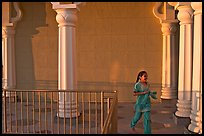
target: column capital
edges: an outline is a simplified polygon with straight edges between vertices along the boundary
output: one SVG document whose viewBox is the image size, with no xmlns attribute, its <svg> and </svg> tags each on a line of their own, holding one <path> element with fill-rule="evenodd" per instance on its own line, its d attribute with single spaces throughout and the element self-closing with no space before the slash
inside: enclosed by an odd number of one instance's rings
<svg viewBox="0 0 204 136">
<path fill-rule="evenodd" d="M 16 27 L 14 26 L 16 26 L 18 21 L 20 21 L 23 15 L 22 14 L 22 9 L 21 11 L 19 2 L 6 2 L 8 3 L 4 3 L 4 6 L 8 7 L 7 8 L 7 10 L 5 10 L 9 13 L 6 15 L 8 17 L 4 17 L 7 19 L 2 20 L 2 26 L 9 26 L 7 27 L 12 26 Z M 11 13 L 14 11 L 16 12 L 16 16 L 12 17 L 11 18 Z M 14 8 L 14 10 L 12 9 Z M 13 5 L 13 8 L 12 7 Z"/>
<path fill-rule="evenodd" d="M 160 12 L 159 8 L 160 10 L 161 6 L 162 8 L 163 2 L 156 2 L 154 7 L 153 8 L 153 12 L 154 16 L 160 20 L 160 23 L 164 18 L 164 14 Z"/>
<path fill-rule="evenodd" d="M 179 9 L 177 8 L 181 6 L 186 6 L 190 5 L 191 2 L 168 2 L 169 5 L 173 6 L 175 10 Z"/>
<path fill-rule="evenodd" d="M 194 15 L 198 14 L 202 14 L 202 2 L 191 2 L 191 7 L 195 10 Z"/>
<path fill-rule="evenodd" d="M 15 32 L 14 26 L 2 26 L 2 38 L 4 38 L 14 36 Z"/>
<path fill-rule="evenodd" d="M 175 10 L 173 8 L 170 4 L 167 3 L 169 2 L 156 2 L 155 7 L 154 5 L 153 12 L 154 16 L 160 20 L 160 24 L 161 23 L 164 21 L 171 20 L 169 21 L 176 20 L 175 14 Z M 161 11 L 161 9 L 163 6 L 163 11 Z"/>
<path fill-rule="evenodd" d="M 11 17 L 11 22 L 14 23 L 16 23 L 21 20 L 22 16 L 22 12 L 19 5 L 19 2 L 13 2 L 13 5 L 16 12 L 16 16 L 12 18 Z"/>
<path fill-rule="evenodd" d="M 173 20 L 171 21 L 162 21 L 162 28 L 161 28 L 163 35 L 166 35 L 175 34 L 175 33 L 177 30 L 177 26 L 178 20 Z"/>
<path fill-rule="evenodd" d="M 52 8 L 54 9 L 58 9 L 71 8 L 76 8 L 79 12 L 80 10 L 80 8 L 78 7 L 83 6 L 87 3 L 85 2 L 51 2 L 52 6 L 53 4 Z"/>
<path fill-rule="evenodd" d="M 193 22 L 193 10 L 190 4 L 190 3 L 187 5 L 182 5 L 177 8 L 179 11 L 177 16 L 179 21 L 180 21 L 180 25 L 185 24 L 192 24 Z"/>
<path fill-rule="evenodd" d="M 68 26 L 75 27 L 77 22 L 77 9 L 75 8 L 67 8 L 69 9 L 65 8 L 67 9 L 56 9 L 57 14 L 56 17 L 56 21 L 60 24 L 57 26 L 61 27 L 62 26 Z"/>
<path fill-rule="evenodd" d="M 56 21 L 60 24 L 58 25 L 59 27 L 64 26 L 69 26 L 74 27 L 76 26 L 77 18 L 77 11 L 78 13 L 77 5 L 75 4 L 61 4 L 58 2 L 51 2 L 53 5 L 53 9 L 57 12 L 56 19 Z"/>
</svg>

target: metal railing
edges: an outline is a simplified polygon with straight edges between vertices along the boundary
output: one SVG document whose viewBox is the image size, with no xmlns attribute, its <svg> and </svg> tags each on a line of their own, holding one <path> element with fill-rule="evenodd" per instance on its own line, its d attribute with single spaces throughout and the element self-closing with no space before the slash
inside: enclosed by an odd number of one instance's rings
<svg viewBox="0 0 204 136">
<path fill-rule="evenodd" d="M 2 106 L 2 133 L 14 133 L 18 134 L 25 133 L 36 134 L 34 133 L 59 134 L 98 134 L 117 133 L 117 105 L 118 101 L 117 96 L 117 91 L 104 90 L 100 91 L 92 90 L 23 90 L 7 89 L 3 89 Z"/>
</svg>

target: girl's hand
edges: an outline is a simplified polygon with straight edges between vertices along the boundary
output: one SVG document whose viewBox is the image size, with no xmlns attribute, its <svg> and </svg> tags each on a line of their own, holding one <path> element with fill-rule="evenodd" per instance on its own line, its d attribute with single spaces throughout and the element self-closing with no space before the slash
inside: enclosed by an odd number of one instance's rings
<svg viewBox="0 0 204 136">
<path fill-rule="evenodd" d="M 143 94 L 147 94 L 149 91 L 147 89 L 146 92 L 145 90 Z"/>
</svg>

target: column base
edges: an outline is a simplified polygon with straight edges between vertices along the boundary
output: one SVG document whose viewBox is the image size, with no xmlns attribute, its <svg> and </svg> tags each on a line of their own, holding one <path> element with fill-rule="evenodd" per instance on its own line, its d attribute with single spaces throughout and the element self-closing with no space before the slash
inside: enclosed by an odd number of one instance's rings
<svg viewBox="0 0 204 136">
<path fill-rule="evenodd" d="M 165 99 L 161 98 L 161 101 L 162 103 L 175 104 L 177 103 L 177 99 Z"/>
<path fill-rule="evenodd" d="M 14 97 L 6 97 L 6 102 L 9 102 L 14 103 L 16 101 L 17 102 L 19 100 Z M 3 98 L 2 98 L 3 100 L 5 99 Z"/>
<path fill-rule="evenodd" d="M 13 102 L 18 101 L 18 97 L 17 96 L 17 100 L 14 93 L 12 92 L 6 92 L 6 101 L 9 102 Z M 2 93 L 2 98 L 4 101 L 4 93 Z M 11 94 L 10 95 L 10 93 L 11 93 Z"/>
<path fill-rule="evenodd" d="M 191 131 L 185 127 L 184 130 L 184 134 L 198 134 L 200 133 L 196 133 Z"/>
<path fill-rule="evenodd" d="M 200 128 L 199 127 L 194 125 L 194 122 L 193 124 L 191 119 L 191 123 L 188 127 L 188 129 L 191 133 L 192 132 L 196 134 L 199 134 L 200 130 Z M 195 122 L 195 124 L 196 124 L 196 123 Z"/>
<path fill-rule="evenodd" d="M 167 87 L 168 88 L 163 88 L 161 91 L 162 95 L 161 93 L 161 98 L 164 99 L 177 99 L 177 91 L 178 90 L 174 89 Z"/>
<path fill-rule="evenodd" d="M 65 106 L 63 102 L 59 102 L 59 112 L 57 114 L 58 117 L 65 118 L 63 117 L 68 118 L 73 118 L 79 116 L 80 116 L 80 112 L 77 110 L 78 106 L 77 104 L 76 106 L 76 102 L 71 102 L 73 103 L 67 102 L 65 102 Z"/>
<path fill-rule="evenodd" d="M 173 119 L 175 124 L 181 126 L 179 125 L 186 127 L 187 128 L 190 123 L 191 119 L 190 121 L 190 117 L 180 117 L 176 115 L 175 116 L 175 112 L 173 115 Z"/>
<path fill-rule="evenodd" d="M 74 118 L 80 116 L 80 112 L 76 112 L 78 113 L 74 112 L 70 113 L 71 112 L 66 112 L 64 116 L 64 112 L 63 111 L 58 113 L 57 112 L 57 117 L 62 118 Z"/>
</svg>

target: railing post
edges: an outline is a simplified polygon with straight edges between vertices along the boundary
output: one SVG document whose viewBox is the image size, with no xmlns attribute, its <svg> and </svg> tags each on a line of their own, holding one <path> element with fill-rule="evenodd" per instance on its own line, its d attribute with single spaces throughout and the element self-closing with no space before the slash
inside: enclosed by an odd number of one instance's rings
<svg viewBox="0 0 204 136">
<path fill-rule="evenodd" d="M 7 132 L 7 121 L 6 108 L 6 90 L 3 89 L 3 91 L 4 97 L 3 95 L 4 99 L 4 132 Z"/>
<path fill-rule="evenodd" d="M 85 133 L 87 128 L 87 132 L 90 133 L 95 129 L 97 135 L 98 132 L 98 128 L 101 127 L 101 134 L 117 133 L 117 103 L 118 105 L 117 91 L 107 91 L 109 92 L 103 91 L 98 91 L 94 92 L 95 94 L 95 101 L 92 97 L 92 92 L 87 90 L 81 92 L 81 96 L 78 96 L 78 91 L 76 91 L 77 95 L 75 96 L 76 100 L 81 99 L 80 103 L 82 103 L 82 123 L 80 127 L 78 118 L 76 118 L 76 125 L 70 118 L 70 122 L 67 121 L 65 117 L 61 121 L 58 117 L 55 122 L 55 118 L 53 115 L 53 110 L 59 111 L 59 107 L 56 101 L 56 107 L 57 108 L 53 109 L 53 90 L 48 90 L 52 93 L 51 96 L 48 94 L 47 90 L 15 90 L 15 94 L 20 93 L 20 102 L 19 104 L 11 102 L 11 97 L 10 99 L 6 98 L 6 95 L 3 96 L 3 113 L 4 113 L 2 122 L 3 128 L 3 133 L 17 133 L 15 134 L 22 133 L 54 133 L 58 131 L 59 134 L 65 132 L 70 131 L 71 135 L 73 132 L 73 125 L 75 125 L 76 133 L 81 133 Z M 94 119 L 96 120 L 95 125 L 96 126 L 92 126 L 92 113 L 91 115 L 93 109 L 95 111 L 95 115 Z M 29 119 L 32 119 L 32 127 L 28 126 L 25 126 L 25 123 L 30 124 Z M 9 91 L 14 91 L 10 90 L 3 89 L 1 93 L 5 94 Z M 88 117 L 88 124 L 85 124 L 85 113 Z M 47 108 L 51 105 L 51 113 L 48 113 Z M 98 117 L 98 110 L 99 106 L 101 109 L 99 119 Z M 55 92 L 64 92 L 64 90 L 55 90 Z M 24 102 L 23 100 L 23 96 L 24 92 L 26 94 Z M 97 93 L 101 95 L 97 101 Z M 33 107 L 29 107 L 30 101 L 33 105 Z M 97 120 L 101 120 L 100 125 L 99 126 Z M 51 98 L 51 103 L 49 103 L 46 102 Z M 45 113 L 44 111 L 40 108 L 45 107 Z M 15 119 L 10 115 L 15 114 Z M 13 122 L 14 121 L 16 122 L 15 126 L 14 124 L 8 122 Z M 86 100 L 85 100 L 84 94 L 87 94 Z M 37 117 L 35 113 L 38 108 Z M 87 114 L 85 112 L 85 110 L 89 110 Z M 36 93 L 36 102 L 35 99 L 35 91 Z M 93 99 L 94 105 L 91 104 Z M 29 97 L 29 93 L 33 94 Z M 107 94 L 111 93 L 111 96 L 107 95 Z M 101 102 L 98 106 L 97 102 Z M 26 107 L 24 107 L 24 103 L 26 103 Z M 79 132 L 79 128 L 83 130 Z M 107 101 L 105 100 L 104 95 L 107 99 Z M 69 115 L 72 119 L 72 114 Z M 20 123 L 17 122 L 20 118 Z M 36 119 L 40 122 L 35 122 Z M 107 102 L 106 106 L 103 104 Z M 53 131 L 46 131 L 50 129 Z M 67 93 L 73 93 L 72 91 Z M 59 97 L 57 94 L 57 100 Z M 86 107 L 85 103 L 88 103 Z M 72 107 L 69 108 L 72 110 Z M 44 99 L 42 98 L 44 95 Z M 18 132 L 18 128 L 20 129 Z M 66 101 L 66 99 L 63 100 Z M 72 104 L 72 102 L 69 103 Z M 107 112 L 106 110 L 107 107 Z"/>
<path fill-rule="evenodd" d="M 104 99 L 103 101 L 104 97 L 104 92 L 101 92 L 101 133 L 102 133 L 104 126 L 104 114 L 103 116 L 104 110 L 104 106 L 103 108 L 104 104 Z"/>
<path fill-rule="evenodd" d="M 111 132 L 115 134 L 117 134 L 117 128 L 118 120 L 117 122 L 118 118 L 118 95 L 117 90 L 113 92 L 115 92 L 115 103 L 113 116 L 112 121 Z"/>
</svg>

